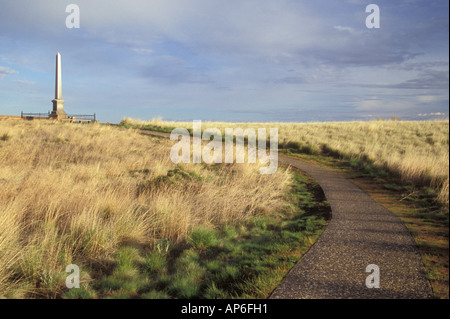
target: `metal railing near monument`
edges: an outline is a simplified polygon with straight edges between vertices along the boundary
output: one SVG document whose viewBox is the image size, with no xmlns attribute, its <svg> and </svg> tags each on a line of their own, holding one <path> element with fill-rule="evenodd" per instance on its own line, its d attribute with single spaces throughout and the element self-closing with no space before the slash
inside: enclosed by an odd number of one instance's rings
<svg viewBox="0 0 450 319">
<path fill-rule="evenodd" d="M 85 114 L 69 114 L 67 115 L 70 120 L 77 122 L 75 121 L 86 122 L 91 122 L 95 123 L 96 121 L 96 114 L 94 113 L 93 115 Z"/>
<path fill-rule="evenodd" d="M 24 113 L 22 110 L 21 115 L 22 118 L 26 118 L 43 117 L 48 118 L 50 116 L 50 112 L 46 113 Z"/>
<path fill-rule="evenodd" d="M 97 122 L 96 115 L 96 113 L 92 114 L 69 114 L 67 115 L 67 119 L 65 119 L 65 121 L 76 122 L 90 122 L 94 123 Z M 38 118 L 50 118 L 51 116 L 51 112 L 45 113 L 26 113 L 22 111 L 21 114 L 21 118 L 29 119 Z"/>
</svg>

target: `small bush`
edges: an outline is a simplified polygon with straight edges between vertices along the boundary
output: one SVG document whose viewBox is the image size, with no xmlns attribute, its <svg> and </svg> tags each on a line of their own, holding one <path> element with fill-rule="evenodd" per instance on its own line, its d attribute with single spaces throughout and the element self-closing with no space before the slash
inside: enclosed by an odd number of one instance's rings
<svg viewBox="0 0 450 319">
<path fill-rule="evenodd" d="M 158 252 L 153 252 L 146 256 L 145 261 L 145 270 L 149 273 L 158 273 L 164 271 L 167 265 L 165 256 L 164 256 Z"/>
<path fill-rule="evenodd" d="M 155 246 L 157 250 L 160 254 L 167 254 L 169 250 L 172 243 L 170 240 L 166 238 L 162 238 L 162 239 L 158 241 L 155 245 Z"/>
<path fill-rule="evenodd" d="M 354 168 L 361 168 L 363 165 L 362 160 L 358 158 L 352 157 L 349 161 L 350 166 Z"/>
<path fill-rule="evenodd" d="M 120 271 L 126 272 L 134 269 L 133 264 L 133 263 L 137 256 L 139 256 L 139 252 L 135 248 L 129 247 L 122 247 L 116 252 L 117 270 Z"/>
<path fill-rule="evenodd" d="M 241 274 L 241 272 L 239 268 L 235 266 L 231 265 L 228 265 L 223 268 L 216 274 L 216 278 L 221 282 L 226 282 L 236 280 Z"/>
<path fill-rule="evenodd" d="M 226 237 L 227 238 L 229 239 L 236 238 L 239 234 L 235 226 L 231 225 L 225 225 L 223 230 Z"/>
<path fill-rule="evenodd" d="M 200 249 L 204 249 L 214 245 L 216 241 L 216 234 L 214 230 L 209 229 L 202 227 L 198 227 L 192 231 L 190 238 L 190 242 L 193 247 Z"/>
<path fill-rule="evenodd" d="M 193 279 L 194 278 L 186 277 L 181 277 L 180 275 L 180 277 L 170 284 L 168 288 L 169 293 L 178 297 L 179 298 L 194 298 L 198 296 L 200 291 L 200 290 L 197 284 Z"/>
<path fill-rule="evenodd" d="M 267 228 L 267 217 L 266 219 L 263 215 L 262 217 L 256 217 L 251 220 L 254 226 L 263 230 L 266 230 Z"/>
<path fill-rule="evenodd" d="M 216 286 L 213 281 L 213 283 L 210 284 L 206 290 L 204 297 L 207 299 L 222 299 L 227 297 L 227 294 L 222 290 L 216 287 Z"/>
</svg>

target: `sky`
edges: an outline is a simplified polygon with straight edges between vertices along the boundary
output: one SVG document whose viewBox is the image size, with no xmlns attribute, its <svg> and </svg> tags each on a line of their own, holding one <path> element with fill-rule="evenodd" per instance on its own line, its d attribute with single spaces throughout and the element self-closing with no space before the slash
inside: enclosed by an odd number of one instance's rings
<svg viewBox="0 0 450 319">
<path fill-rule="evenodd" d="M 296 122 L 370 120 L 395 116 L 405 120 L 449 119 L 449 2 L 445 0 L 314 0 L 85 0 L 0 0 L 0 115 L 20 115 L 20 111 L 45 113 L 51 109 L 54 96 L 55 58 L 57 51 L 62 55 L 62 84 L 65 112 L 71 114 L 95 114 L 101 122 L 118 123 L 124 116 L 148 121 L 153 118 L 184 121 L 200 120 L 244 122 Z M 66 20 L 69 15 L 65 7 L 75 3 L 80 9 L 80 28 L 67 28 Z M 380 28 L 367 28 L 366 19 L 371 13 L 365 12 L 368 4 L 379 5 Z"/>
</svg>

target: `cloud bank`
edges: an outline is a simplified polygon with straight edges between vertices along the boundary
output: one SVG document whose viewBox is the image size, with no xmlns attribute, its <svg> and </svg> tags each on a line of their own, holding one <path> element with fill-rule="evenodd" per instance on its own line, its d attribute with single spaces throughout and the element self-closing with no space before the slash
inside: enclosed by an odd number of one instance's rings
<svg viewBox="0 0 450 319">
<path fill-rule="evenodd" d="M 0 108 L 10 113 L 19 108 L 46 108 L 52 91 L 54 56 L 59 50 L 63 57 L 63 93 L 68 106 L 83 112 L 95 111 L 107 121 L 119 121 L 122 116 L 131 116 L 145 119 L 160 116 L 167 119 L 295 121 L 365 119 L 369 113 L 379 116 L 397 115 L 406 119 L 420 117 L 412 114 L 447 113 L 449 73 L 448 48 L 448 3 L 441 1 L 378 1 L 381 12 L 381 29 L 367 29 L 365 8 L 371 1 L 316 1 L 262 0 L 236 1 L 198 0 L 58 1 L 4 0 L 0 12 L 0 95 Z M 66 6 L 74 2 L 80 7 L 81 29 L 66 29 Z M 26 95 L 17 81 L 36 82 L 35 96 L 27 89 Z M 103 101 L 93 105 L 92 100 Z"/>
</svg>

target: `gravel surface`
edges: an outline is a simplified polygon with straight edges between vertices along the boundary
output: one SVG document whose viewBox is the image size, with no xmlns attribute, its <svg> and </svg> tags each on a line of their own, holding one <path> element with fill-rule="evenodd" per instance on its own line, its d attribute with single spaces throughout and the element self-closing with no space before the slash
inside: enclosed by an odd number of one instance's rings
<svg viewBox="0 0 450 319">
<path fill-rule="evenodd" d="M 432 297 L 431 287 L 425 277 L 420 255 L 413 239 L 401 220 L 366 194 L 363 190 L 337 173 L 323 167 L 280 155 L 279 161 L 297 168 L 309 174 L 320 184 L 331 207 L 332 218 L 327 228 L 318 240 L 293 268 L 271 295 L 272 299 L 367 299 L 416 298 L 423 299 Z M 373 271 L 366 272 L 366 267 L 372 264 L 378 265 L 380 273 L 380 288 L 370 288 L 366 287 L 366 279 Z"/>
</svg>

